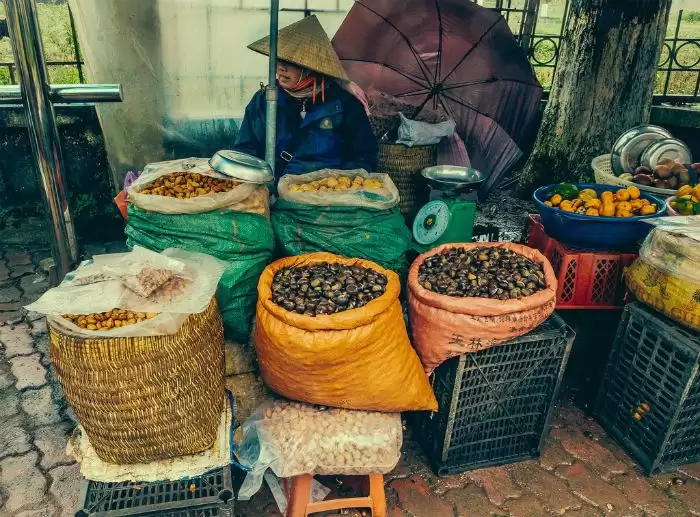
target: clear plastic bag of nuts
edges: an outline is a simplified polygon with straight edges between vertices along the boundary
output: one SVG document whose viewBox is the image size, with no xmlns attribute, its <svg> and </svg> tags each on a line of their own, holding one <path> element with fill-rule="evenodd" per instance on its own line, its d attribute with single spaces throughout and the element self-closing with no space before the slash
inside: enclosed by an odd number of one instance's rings
<svg viewBox="0 0 700 517">
<path fill-rule="evenodd" d="M 242 434 L 237 453 L 241 464 L 250 469 L 239 493 L 239 499 L 246 500 L 259 491 L 266 468 L 271 468 L 278 477 L 289 477 L 302 474 L 337 475 L 352 475 L 383 474 L 392 471 L 400 459 L 402 440 L 402 425 L 399 413 L 385 413 L 331 408 L 272 398 L 257 409 L 242 426 Z"/>
<path fill-rule="evenodd" d="M 188 315 L 202 312 L 208 307 L 216 291 L 219 280 L 226 266 L 222 261 L 204 254 L 171 248 L 160 254 L 137 248 L 132 253 L 96 256 L 93 262 L 82 267 L 90 270 L 90 275 L 105 274 L 110 279 L 86 284 L 76 283 L 72 279 L 87 277 L 83 274 L 72 274 L 70 280 L 48 291 L 26 309 L 46 315 L 50 324 L 68 334 L 83 337 L 128 337 L 135 336 L 168 335 L 176 333 Z M 146 298 L 124 285 L 124 278 L 130 277 L 141 287 L 147 287 L 150 292 Z M 162 268 L 166 272 L 151 279 L 150 272 Z M 102 324 L 105 320 L 114 324 L 118 319 L 122 325 Z"/>
</svg>

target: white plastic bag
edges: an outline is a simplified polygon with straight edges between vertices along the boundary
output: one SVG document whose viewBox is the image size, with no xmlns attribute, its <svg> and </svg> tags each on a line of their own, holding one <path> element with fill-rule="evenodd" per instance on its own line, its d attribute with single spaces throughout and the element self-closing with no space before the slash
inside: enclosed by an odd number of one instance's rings
<svg viewBox="0 0 700 517">
<path fill-rule="evenodd" d="M 70 334 L 85 337 L 115 337 L 161 335 L 175 334 L 188 315 L 203 312 L 209 305 L 225 268 L 225 263 L 211 256 L 171 247 L 160 254 L 143 249 L 130 253 L 95 256 L 95 260 L 84 265 L 57 287 L 49 290 L 40 299 L 25 308 L 46 315 L 51 324 L 60 327 Z M 158 263 L 182 264 L 182 268 L 174 278 L 180 279 L 180 289 L 168 292 L 159 289 L 148 298 L 144 298 L 125 287 L 119 275 L 132 272 L 142 264 L 153 263 L 151 255 L 163 255 Z M 105 331 L 96 331 L 83 329 L 63 318 L 62 314 L 86 314 L 108 312 L 115 308 L 148 313 L 161 313 L 157 316 L 143 322 Z M 76 279 L 85 279 L 97 275 L 102 275 L 110 279 L 84 284 L 76 283 Z"/>
<path fill-rule="evenodd" d="M 700 286 L 700 271 L 697 266 L 700 262 L 700 215 L 694 216 L 670 217 L 649 219 L 648 223 L 656 227 L 647 237 L 640 250 L 640 259 L 651 265 L 657 270 L 685 281 L 694 286 Z"/>
<path fill-rule="evenodd" d="M 388 174 L 370 173 L 362 169 L 352 170 L 344 170 L 325 169 L 299 175 L 284 175 L 280 180 L 278 186 L 279 196 L 283 199 L 296 203 L 323 206 L 354 206 L 371 208 L 379 210 L 386 210 L 392 208 L 398 204 L 400 199 L 398 190 Z M 365 179 L 375 179 L 380 181 L 384 187 L 377 189 L 370 189 L 352 188 L 341 191 L 307 192 L 295 192 L 290 190 L 290 186 L 294 184 L 304 184 L 331 176 L 337 177 L 344 176 L 351 178 L 359 176 Z"/>
<path fill-rule="evenodd" d="M 141 286 L 141 277 L 145 270 L 150 269 L 167 272 L 169 276 L 183 276 L 186 267 L 184 263 L 164 255 L 139 246 L 134 246 L 133 252 L 127 253 L 99 255 L 90 260 L 82 262 L 76 270 L 67 274 L 61 284 L 63 287 L 78 286 L 119 279 L 128 287 L 130 283 L 138 293 Z M 163 277 L 163 284 L 169 277 Z M 149 296 L 145 292 L 142 296 Z"/>
<path fill-rule="evenodd" d="M 260 489 L 265 471 L 270 467 L 278 477 L 289 477 L 304 474 L 335 475 L 353 475 L 384 474 L 392 471 L 400 459 L 402 440 L 402 425 L 399 413 L 385 413 L 328 408 L 283 400 L 273 399 L 263 404 L 244 422 L 242 430 L 243 436 L 238 448 L 239 463 L 250 469 L 239 493 L 239 499 L 247 500 Z"/>
<path fill-rule="evenodd" d="M 442 122 L 433 124 L 414 120 L 410 120 L 401 113 L 399 114 L 401 122 L 398 131 L 398 138 L 396 143 L 405 145 L 409 147 L 424 145 L 430 145 L 437 144 L 444 138 L 449 137 L 454 133 L 456 126 L 455 120 L 449 120 Z"/>
<path fill-rule="evenodd" d="M 630 291 L 636 298 L 669 317 L 690 328 L 700 331 L 700 271 L 698 267 L 700 263 L 700 216 L 652 218 L 648 222 L 656 227 L 649 234 L 641 247 L 639 257 L 625 271 L 625 280 Z"/>
<path fill-rule="evenodd" d="M 201 213 L 223 208 L 228 208 L 244 201 L 257 189 L 265 187 L 250 183 L 241 183 L 231 191 L 204 195 L 188 199 L 180 199 L 156 195 L 145 195 L 139 193 L 146 187 L 162 176 L 177 172 L 191 172 L 222 179 L 231 179 L 231 178 L 213 171 L 205 158 L 189 158 L 148 164 L 139 177 L 127 190 L 129 202 L 142 209 L 154 212 L 169 214 Z"/>
</svg>

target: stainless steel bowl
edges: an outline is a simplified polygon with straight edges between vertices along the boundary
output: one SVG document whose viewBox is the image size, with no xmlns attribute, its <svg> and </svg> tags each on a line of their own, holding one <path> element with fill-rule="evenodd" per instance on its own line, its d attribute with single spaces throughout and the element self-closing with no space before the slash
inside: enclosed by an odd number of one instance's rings
<svg viewBox="0 0 700 517">
<path fill-rule="evenodd" d="M 634 173 L 637 168 L 641 165 L 641 157 L 645 150 L 653 143 L 664 139 L 671 138 L 671 134 L 665 129 L 658 126 L 650 125 L 643 125 L 632 128 L 621 135 L 615 143 L 611 155 L 611 164 L 614 174 L 618 176 L 624 173 Z"/>
<path fill-rule="evenodd" d="M 663 159 L 670 159 L 680 164 L 692 164 L 692 155 L 690 150 L 684 142 L 678 139 L 672 138 L 658 141 L 647 147 L 641 157 L 641 164 L 653 170 Z"/>
<path fill-rule="evenodd" d="M 461 193 L 477 189 L 485 180 L 483 173 L 475 169 L 450 165 L 440 165 L 425 168 L 421 172 L 421 174 L 429 185 L 436 190 Z"/>
<path fill-rule="evenodd" d="M 216 171 L 239 181 L 247 183 L 259 183 L 259 184 L 271 182 L 274 178 L 271 167 L 265 161 L 250 155 L 236 151 L 228 150 L 220 150 L 209 161 L 209 165 Z"/>
</svg>

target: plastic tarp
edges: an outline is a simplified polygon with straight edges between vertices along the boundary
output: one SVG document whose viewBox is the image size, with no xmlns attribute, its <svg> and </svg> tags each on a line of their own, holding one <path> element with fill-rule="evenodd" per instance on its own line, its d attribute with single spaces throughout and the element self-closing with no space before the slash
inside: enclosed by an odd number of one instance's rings
<svg viewBox="0 0 700 517">
<path fill-rule="evenodd" d="M 269 33 L 269 0 L 89 0 L 69 0 L 79 38 L 89 83 L 120 83 L 123 89 L 123 102 L 96 104 L 104 136 L 116 194 L 128 170 L 139 170 L 147 163 L 192 156 L 211 156 L 218 150 L 232 147 L 246 106 L 262 82 L 267 82 L 268 59 L 249 50 L 245 46 Z M 329 11 L 318 13 L 318 17 L 330 37 L 334 34 L 353 1 L 341 0 L 338 10 L 334 1 Z M 304 0 L 281 0 L 280 28 L 297 21 L 303 16 Z"/>
</svg>

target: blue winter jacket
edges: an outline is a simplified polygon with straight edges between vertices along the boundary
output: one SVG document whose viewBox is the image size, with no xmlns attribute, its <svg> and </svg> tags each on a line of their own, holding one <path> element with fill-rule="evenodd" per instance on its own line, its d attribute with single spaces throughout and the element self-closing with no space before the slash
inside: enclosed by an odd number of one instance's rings
<svg viewBox="0 0 700 517">
<path fill-rule="evenodd" d="M 300 114 L 301 103 L 278 87 L 278 97 L 275 181 L 284 174 L 301 174 L 327 168 L 350 170 L 360 168 L 375 172 L 377 166 L 378 146 L 363 106 L 356 98 L 335 83 L 331 83 L 325 90 L 325 102 L 321 103 L 318 96 L 314 105 L 309 98 L 306 106 L 307 112 L 303 119 Z M 259 90 L 248 104 L 234 149 L 265 159 L 265 130 L 266 108 L 265 91 Z M 294 157 L 290 161 L 282 160 L 280 155 L 288 153 Z M 296 143 L 292 142 L 292 135 L 298 131 L 302 132 Z"/>
</svg>

